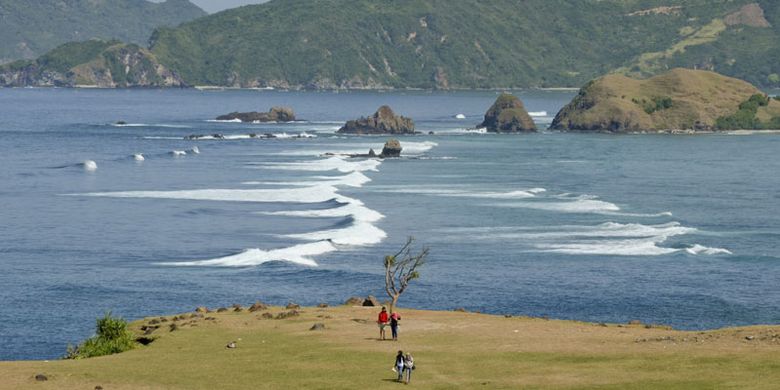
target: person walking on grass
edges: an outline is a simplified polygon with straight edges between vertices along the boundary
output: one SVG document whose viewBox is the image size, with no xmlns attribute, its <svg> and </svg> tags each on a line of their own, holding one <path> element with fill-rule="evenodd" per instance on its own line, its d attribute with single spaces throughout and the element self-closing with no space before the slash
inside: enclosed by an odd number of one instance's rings
<svg viewBox="0 0 780 390">
<path fill-rule="evenodd" d="M 386 310 L 386 307 L 382 307 L 381 312 L 379 313 L 377 322 L 380 330 L 380 337 L 381 341 L 386 339 L 386 334 L 385 327 L 387 326 L 388 320 L 388 314 Z"/>
<path fill-rule="evenodd" d="M 404 358 L 404 368 L 405 384 L 409 384 L 411 380 L 412 371 L 415 369 L 414 360 L 413 356 L 409 353 L 407 353 Z"/>
<path fill-rule="evenodd" d="M 399 350 L 396 356 L 395 361 L 393 368 L 393 372 L 394 370 L 397 374 L 397 382 L 402 382 L 404 377 L 405 359 L 404 353 Z"/>
<path fill-rule="evenodd" d="M 393 341 L 397 341 L 398 339 L 398 335 L 399 321 L 401 320 L 401 316 L 397 312 L 393 312 L 390 316 L 390 323 Z"/>
</svg>

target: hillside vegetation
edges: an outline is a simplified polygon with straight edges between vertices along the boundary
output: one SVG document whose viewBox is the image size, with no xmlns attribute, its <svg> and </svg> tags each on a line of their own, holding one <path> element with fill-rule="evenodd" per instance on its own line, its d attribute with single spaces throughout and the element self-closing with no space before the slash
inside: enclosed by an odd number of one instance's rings
<svg viewBox="0 0 780 390">
<path fill-rule="evenodd" d="M 780 101 L 768 98 L 759 89 L 747 82 L 706 71 L 677 68 L 665 73 L 643 80 L 635 79 L 615 74 L 600 78 L 586 84 L 574 99 L 558 113 L 550 128 L 559 130 L 580 131 L 634 132 L 687 130 L 698 131 L 780 128 Z"/>
<path fill-rule="evenodd" d="M 463 313 L 403 310 L 399 342 L 377 340 L 376 307 L 339 307 L 335 308 L 304 308 L 291 312 L 280 307 L 250 313 L 246 311 L 180 315 L 138 321 L 131 326 L 148 346 L 139 346 L 128 352 L 94 359 L 39 362 L 0 362 L 0 389 L 132 389 L 398 389 L 391 367 L 397 350 L 413 353 L 416 366 L 409 388 L 434 389 L 667 389 L 776 389 L 780 378 L 778 326 L 742 328 L 703 332 L 682 332 L 654 326 L 597 324 Z M 38 374 L 44 375 L 47 381 L 35 381 Z M 311 331 L 316 322 L 325 326 Z M 236 348 L 226 348 L 233 341 Z"/>
<path fill-rule="evenodd" d="M 0 63 L 10 62 L 18 59 L 32 59 L 64 43 L 71 41 L 81 41 L 97 38 L 106 40 L 115 39 L 146 46 L 150 35 L 155 28 L 163 26 L 174 26 L 207 14 L 188 0 L 168 0 L 159 4 L 143 0 L 0 0 Z"/>
<path fill-rule="evenodd" d="M 0 66 L 0 86 L 13 87 L 31 86 L 50 87 L 70 87 L 83 86 L 107 88 L 125 87 L 182 87 L 187 85 L 176 74 L 158 62 L 155 56 L 146 49 L 134 44 L 126 44 L 116 41 L 89 40 L 91 41 L 67 43 L 34 60 L 22 60 Z"/>
<path fill-rule="evenodd" d="M 152 50 L 164 64 L 178 71 L 190 84 L 252 87 L 367 88 L 484 88 L 578 86 L 600 75 L 615 72 L 646 77 L 676 66 L 706 69 L 747 80 L 762 87 L 780 85 L 780 2 L 765 0 L 494 0 L 490 1 L 402 0 L 383 2 L 369 0 L 275 0 L 268 3 L 229 10 L 171 28 L 157 29 L 150 42 Z"/>
</svg>

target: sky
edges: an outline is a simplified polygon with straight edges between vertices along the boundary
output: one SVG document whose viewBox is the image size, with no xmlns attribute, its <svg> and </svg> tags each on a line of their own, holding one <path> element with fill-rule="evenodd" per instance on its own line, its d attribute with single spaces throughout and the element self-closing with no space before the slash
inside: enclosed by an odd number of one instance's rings
<svg viewBox="0 0 780 390">
<path fill-rule="evenodd" d="M 249 4 L 254 4 L 263 3 L 269 0 L 189 0 L 193 3 L 197 5 L 208 13 L 212 13 L 227 9 Z M 165 0 L 151 0 L 155 2 L 161 2 Z"/>
</svg>

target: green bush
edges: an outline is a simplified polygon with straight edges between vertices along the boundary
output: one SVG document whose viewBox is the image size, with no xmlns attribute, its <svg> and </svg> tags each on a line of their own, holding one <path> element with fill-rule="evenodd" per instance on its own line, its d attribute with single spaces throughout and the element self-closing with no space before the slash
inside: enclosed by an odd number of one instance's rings
<svg viewBox="0 0 780 390">
<path fill-rule="evenodd" d="M 128 323 L 124 319 L 117 317 L 112 317 L 110 311 L 103 317 L 96 320 L 96 335 L 88 339 L 75 348 L 69 346 L 65 359 L 78 359 L 109 355 L 124 352 L 134 348 L 136 343 L 133 335 L 128 329 Z"/>
<path fill-rule="evenodd" d="M 780 125 L 780 117 L 774 117 L 767 123 L 761 122 L 756 116 L 759 107 L 767 106 L 771 100 L 767 95 L 761 94 L 754 94 L 746 101 L 739 105 L 739 109 L 736 113 L 729 116 L 725 116 L 721 117 L 716 120 L 716 128 L 723 130 L 743 129 L 748 130 L 775 129 Z"/>
<path fill-rule="evenodd" d="M 673 101 L 670 97 L 654 96 L 649 101 L 645 99 L 639 100 L 633 98 L 632 100 L 635 104 L 640 105 L 647 114 L 651 114 L 655 112 L 671 108 L 673 105 Z"/>
</svg>

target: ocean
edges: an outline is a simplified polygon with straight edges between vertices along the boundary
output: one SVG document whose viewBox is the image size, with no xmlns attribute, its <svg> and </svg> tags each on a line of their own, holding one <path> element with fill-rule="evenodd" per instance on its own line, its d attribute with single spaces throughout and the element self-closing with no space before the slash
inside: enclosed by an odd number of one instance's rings
<svg viewBox="0 0 780 390">
<path fill-rule="evenodd" d="M 94 319 L 108 311 L 129 319 L 190 311 L 201 305 L 216 307 L 261 301 L 273 304 L 339 304 L 352 295 L 383 295 L 383 257 L 397 250 L 409 235 L 432 250 L 428 262 L 400 301 L 402 307 L 449 310 L 461 307 L 474 311 L 600 322 L 625 322 L 634 319 L 687 330 L 780 322 L 780 135 L 626 135 L 541 133 L 516 135 L 485 134 L 471 130 L 497 96 L 495 92 L 331 92 L 37 89 L 0 89 L 0 346 L 0 360 L 56 358 L 94 332 Z M 415 120 L 421 135 L 401 137 L 403 158 L 383 160 L 351 159 L 342 154 L 379 151 L 388 137 L 341 136 L 335 132 L 346 120 L 373 113 L 382 103 Z M 542 129 L 576 92 L 556 91 L 516 91 Z M 212 118 L 233 111 L 264 111 L 278 105 L 293 107 L 300 121 L 283 124 L 219 123 Z M 185 136 L 223 134 L 225 139 L 184 140 Z M 251 138 L 249 134 L 276 134 L 274 139 Z"/>
</svg>

